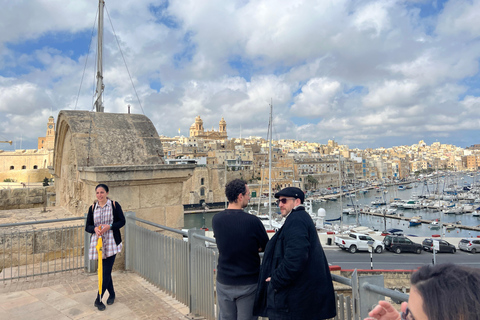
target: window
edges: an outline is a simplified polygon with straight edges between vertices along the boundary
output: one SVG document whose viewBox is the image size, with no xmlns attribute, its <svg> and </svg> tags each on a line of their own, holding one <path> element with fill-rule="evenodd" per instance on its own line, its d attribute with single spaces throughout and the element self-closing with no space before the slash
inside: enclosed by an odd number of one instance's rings
<svg viewBox="0 0 480 320">
<path fill-rule="evenodd" d="M 24 165 L 23 164 L 22 169 L 26 169 L 26 166 Z"/>
<path fill-rule="evenodd" d="M 205 190 L 206 189 L 202 188 L 200 190 L 200 196 L 205 196 Z"/>
<path fill-rule="evenodd" d="M 39 166 L 35 165 L 34 164 L 33 169 L 38 169 L 38 167 Z"/>
<path fill-rule="evenodd" d="M 201 185 L 204 185 L 204 178 L 201 178 L 201 182 L 200 180 Z"/>
<path fill-rule="evenodd" d="M 14 170 L 14 166 L 10 166 L 10 170 Z"/>
</svg>

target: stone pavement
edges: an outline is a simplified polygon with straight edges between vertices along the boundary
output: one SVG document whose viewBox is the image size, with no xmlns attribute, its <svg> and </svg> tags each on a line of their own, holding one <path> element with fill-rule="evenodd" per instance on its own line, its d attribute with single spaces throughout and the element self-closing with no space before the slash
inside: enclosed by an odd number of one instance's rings
<svg viewBox="0 0 480 320">
<path fill-rule="evenodd" d="M 87 274 L 83 272 L 70 272 L 19 280 L 0 282 L 0 319 L 17 320 L 56 319 L 54 320 L 75 319 L 163 319 L 179 320 L 192 319 L 188 316 L 189 308 L 182 304 L 145 280 L 133 272 L 117 271 L 112 274 L 116 293 L 116 299 L 114 304 L 107 307 L 105 311 L 98 311 L 94 304 L 98 286 L 96 274 Z M 108 291 L 103 298 L 105 304 L 108 297 Z"/>
</svg>

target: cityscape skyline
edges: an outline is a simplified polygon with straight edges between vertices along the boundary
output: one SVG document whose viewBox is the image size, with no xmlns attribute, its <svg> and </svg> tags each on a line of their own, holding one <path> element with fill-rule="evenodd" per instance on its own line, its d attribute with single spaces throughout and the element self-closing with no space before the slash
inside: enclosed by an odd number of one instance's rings
<svg viewBox="0 0 480 320">
<path fill-rule="evenodd" d="M 104 103 L 106 112 L 126 113 L 129 104 L 133 113 L 142 113 L 151 119 L 159 135 L 176 136 L 179 130 L 185 137 L 196 116 L 201 115 L 208 130 L 224 117 L 228 125 L 229 137 L 266 136 L 270 109 L 269 104 L 273 101 L 273 138 L 325 143 L 330 140 L 358 149 L 412 145 L 423 139 L 429 145 L 436 141 L 465 148 L 478 143 L 480 132 L 480 29 L 476 23 L 480 10 L 480 1 L 397 1 L 375 0 L 358 2 L 344 1 L 211 1 L 206 2 L 178 1 L 127 0 L 120 3 L 106 1 L 104 36 Z M 56 120 L 59 110 L 93 110 L 92 89 L 94 85 L 95 45 L 94 30 L 98 3 L 83 0 L 66 4 L 55 0 L 44 2 L 35 0 L 27 2 L 8 2 L 0 15 L 4 32 L 0 38 L 0 140 L 14 140 L 14 145 L 1 144 L 3 150 L 36 148 L 37 138 L 45 134 L 45 120 L 52 115 Z"/>
</svg>

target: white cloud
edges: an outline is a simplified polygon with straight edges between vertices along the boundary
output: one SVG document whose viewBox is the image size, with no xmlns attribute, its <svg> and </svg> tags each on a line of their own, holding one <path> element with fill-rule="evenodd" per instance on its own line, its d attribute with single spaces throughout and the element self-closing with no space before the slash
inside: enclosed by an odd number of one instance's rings
<svg viewBox="0 0 480 320">
<path fill-rule="evenodd" d="M 291 109 L 292 113 L 300 117 L 315 117 L 327 115 L 333 111 L 337 104 L 337 95 L 340 93 L 341 85 L 338 81 L 332 81 L 325 78 L 314 78 L 302 87 L 302 91 L 295 99 L 295 103 Z"/>
<path fill-rule="evenodd" d="M 438 24 L 436 30 L 439 34 L 454 37 L 459 37 L 463 38 L 466 37 L 470 39 L 478 38 L 480 35 L 480 26 L 478 22 L 480 19 L 480 1 L 476 0 L 469 1 L 465 0 L 452 0 L 445 3 L 444 11 L 438 16 Z"/>
<path fill-rule="evenodd" d="M 480 118 L 477 103 L 480 50 L 478 19 L 480 1 L 449 0 L 440 8 L 431 7 L 428 18 L 421 10 L 431 4 L 427 1 L 368 0 L 356 2 L 341 0 L 314 1 L 300 0 L 254 0 L 170 1 L 156 0 L 126 0 L 119 2 L 107 2 L 104 57 L 105 106 L 107 112 L 126 112 L 127 104 L 132 105 L 132 112 L 141 113 L 140 102 L 146 115 L 151 118 L 160 134 L 176 135 L 179 127 L 185 135 L 197 115 L 202 115 L 206 128 L 217 127 L 221 116 L 225 117 L 230 137 L 242 134 L 265 135 L 268 123 L 269 103 L 273 99 L 276 134 L 281 138 L 303 138 L 317 141 L 335 136 L 339 142 L 346 141 L 372 146 L 390 136 L 409 141 L 413 135 L 453 133 L 464 128 L 474 128 Z M 1 135 L 19 135 L 18 124 L 35 113 L 31 136 L 44 136 L 44 130 L 38 117 L 56 115 L 60 109 L 74 109 L 91 110 L 94 81 L 94 56 L 90 55 L 80 94 L 77 99 L 86 57 L 79 35 L 90 34 L 97 4 L 82 0 L 66 2 L 41 0 L 7 2 L 0 14 L 0 28 L 10 31 L 0 34 L 0 97 Z M 119 52 L 110 26 L 110 15 L 124 55 Z M 123 59 L 127 63 L 136 91 L 132 87 Z"/>
</svg>

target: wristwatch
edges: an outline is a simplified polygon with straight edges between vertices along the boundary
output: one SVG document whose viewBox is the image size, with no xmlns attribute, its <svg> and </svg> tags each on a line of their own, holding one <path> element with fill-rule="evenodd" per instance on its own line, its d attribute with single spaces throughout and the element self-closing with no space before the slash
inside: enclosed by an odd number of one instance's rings
<svg viewBox="0 0 480 320">
<path fill-rule="evenodd" d="M 110 229 L 112 229 L 112 224 L 108 225 L 110 226 Z"/>
</svg>

